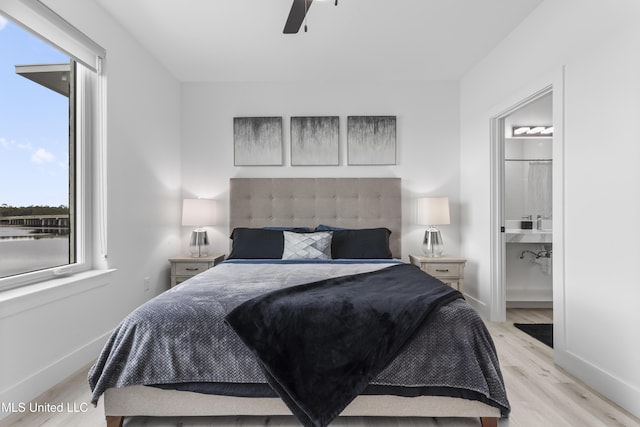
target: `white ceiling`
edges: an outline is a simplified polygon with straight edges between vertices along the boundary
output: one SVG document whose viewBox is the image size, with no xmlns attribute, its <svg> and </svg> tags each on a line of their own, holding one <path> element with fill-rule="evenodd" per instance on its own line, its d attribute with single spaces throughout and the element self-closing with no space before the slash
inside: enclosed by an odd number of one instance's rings
<svg viewBox="0 0 640 427">
<path fill-rule="evenodd" d="M 334 1 L 314 1 L 307 15 L 308 32 L 286 35 L 281 33 L 293 0 L 94 0 L 105 9 L 181 81 L 277 81 L 368 80 L 383 81 L 412 80 L 458 80 L 540 4 L 543 0 L 339 0 L 339 5 L 334 7 Z"/>
</svg>

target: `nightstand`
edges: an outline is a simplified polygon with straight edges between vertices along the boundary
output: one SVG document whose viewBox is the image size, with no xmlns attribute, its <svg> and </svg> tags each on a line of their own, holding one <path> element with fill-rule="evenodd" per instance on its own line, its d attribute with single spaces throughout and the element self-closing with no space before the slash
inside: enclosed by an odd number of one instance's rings
<svg viewBox="0 0 640 427">
<path fill-rule="evenodd" d="M 418 255 L 409 255 L 410 262 L 429 274 L 437 278 L 452 287 L 463 293 L 464 291 L 464 270 L 466 259 L 448 256 L 436 257 L 429 257 Z"/>
<path fill-rule="evenodd" d="M 224 254 L 214 254 L 214 255 L 196 258 L 186 255 L 174 257 L 169 259 L 171 266 L 171 288 L 182 282 L 216 265 L 224 260 L 225 256 Z"/>
</svg>

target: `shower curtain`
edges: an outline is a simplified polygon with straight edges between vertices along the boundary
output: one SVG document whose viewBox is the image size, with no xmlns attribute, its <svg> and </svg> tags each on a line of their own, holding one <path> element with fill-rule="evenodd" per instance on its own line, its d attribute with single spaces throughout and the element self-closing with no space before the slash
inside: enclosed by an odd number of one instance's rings
<svg viewBox="0 0 640 427">
<path fill-rule="evenodd" d="M 535 220 L 539 214 L 546 219 L 552 218 L 552 161 L 533 161 L 529 163 L 528 182 L 527 212 L 531 212 Z"/>
</svg>

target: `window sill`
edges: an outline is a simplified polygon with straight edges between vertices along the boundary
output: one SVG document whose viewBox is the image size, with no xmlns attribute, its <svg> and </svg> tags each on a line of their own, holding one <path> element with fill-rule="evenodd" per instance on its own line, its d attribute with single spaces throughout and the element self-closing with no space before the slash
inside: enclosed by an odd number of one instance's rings
<svg viewBox="0 0 640 427">
<path fill-rule="evenodd" d="M 64 277 L 57 278 L 18 288 L 11 289 L 0 292 L 0 319 L 14 315 L 27 310 L 94 289 L 104 286 L 110 283 L 111 276 L 115 269 L 107 270 L 91 270 Z"/>
</svg>

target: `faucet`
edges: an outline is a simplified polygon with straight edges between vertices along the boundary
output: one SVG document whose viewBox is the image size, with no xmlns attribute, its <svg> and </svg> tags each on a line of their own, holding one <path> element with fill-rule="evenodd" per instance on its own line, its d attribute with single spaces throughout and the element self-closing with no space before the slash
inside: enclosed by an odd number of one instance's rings
<svg viewBox="0 0 640 427">
<path fill-rule="evenodd" d="M 534 256 L 536 258 L 534 259 L 545 258 L 551 258 L 552 256 L 552 250 L 549 250 L 545 249 L 538 252 L 534 252 L 530 250 L 523 250 L 520 255 L 519 259 L 523 259 L 526 254 L 530 254 Z"/>
<path fill-rule="evenodd" d="M 537 215 L 536 224 L 536 229 L 538 230 L 542 230 L 543 226 L 542 228 L 543 219 L 542 215 Z"/>
</svg>

